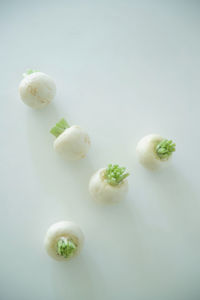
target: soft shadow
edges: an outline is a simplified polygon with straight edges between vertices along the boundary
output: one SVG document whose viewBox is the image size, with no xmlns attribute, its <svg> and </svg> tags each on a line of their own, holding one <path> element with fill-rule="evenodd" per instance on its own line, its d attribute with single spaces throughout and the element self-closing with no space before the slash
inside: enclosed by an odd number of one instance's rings
<svg viewBox="0 0 200 300">
<path fill-rule="evenodd" d="M 199 236 L 200 220 L 199 215 L 200 207 L 200 203 L 199 199 L 198 192 L 192 184 L 191 180 L 190 180 L 185 176 L 185 172 L 170 164 L 167 168 L 159 170 L 152 172 L 148 171 L 144 171 L 143 173 L 145 180 L 148 180 L 148 184 L 151 188 L 149 193 L 155 195 L 154 202 L 159 209 L 162 213 L 165 218 L 167 218 L 169 226 L 171 226 L 171 230 L 178 233 L 182 237 L 190 242 L 194 243 L 198 234 Z"/>
<path fill-rule="evenodd" d="M 84 250 L 79 256 L 69 261 L 60 263 L 56 262 L 52 262 L 52 282 L 54 286 L 54 291 L 56 291 L 58 297 L 64 299 L 91 299 L 95 300 L 100 299 L 99 294 L 100 296 L 102 290 L 104 291 L 108 289 L 107 284 L 104 279 L 104 278 L 92 257 L 88 255 L 87 256 Z"/>
<path fill-rule="evenodd" d="M 101 243 L 107 243 L 107 249 L 106 251 L 111 254 L 115 250 L 115 255 L 118 254 L 119 259 L 128 259 L 130 268 L 134 268 L 137 272 L 139 282 L 144 273 L 145 265 L 145 253 L 144 249 L 143 238 L 141 235 L 141 222 L 143 227 L 143 221 L 134 204 L 135 199 L 133 199 L 131 195 L 134 195 L 134 192 L 130 191 L 125 200 L 115 204 L 105 204 L 93 203 L 92 209 L 100 211 L 97 215 L 95 212 L 96 217 L 95 224 L 93 224 L 93 228 L 94 232 L 92 237 L 97 239 L 99 239 L 99 249 L 97 249 L 100 253 L 96 255 L 101 256 Z M 104 228 L 107 228 L 106 232 L 101 230 L 102 224 Z M 137 280 L 136 278 L 133 280 Z"/>
<path fill-rule="evenodd" d="M 165 170 L 165 172 L 159 172 L 154 174 L 155 183 L 157 191 L 157 196 L 160 201 L 161 206 L 168 216 L 174 227 L 179 230 L 186 235 L 191 234 L 199 233 L 200 223 L 199 213 L 200 209 L 200 203 L 198 193 L 195 189 L 179 169 L 172 167 Z"/>
</svg>

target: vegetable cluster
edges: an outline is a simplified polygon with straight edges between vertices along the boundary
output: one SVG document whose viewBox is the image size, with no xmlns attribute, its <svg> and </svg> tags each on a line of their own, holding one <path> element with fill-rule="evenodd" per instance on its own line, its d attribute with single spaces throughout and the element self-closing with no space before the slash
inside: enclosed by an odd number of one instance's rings
<svg viewBox="0 0 200 300">
<path fill-rule="evenodd" d="M 94 200 L 101 202 L 118 202 L 125 198 L 128 188 L 128 182 L 127 178 L 130 174 L 126 171 L 126 167 L 121 167 L 117 164 L 110 164 L 105 168 L 98 169 L 91 178 L 89 184 L 89 191 Z M 67 221 L 61 221 L 50 226 L 46 234 L 44 242 L 47 253 L 53 258 L 60 261 L 69 259 L 78 254 L 84 242 L 84 236 L 79 226 L 73 222 Z M 87 133 L 81 127 L 76 125 L 70 126 L 63 117 L 49 132 L 55 136 L 54 147 L 55 151 L 68 160 L 77 160 L 85 157 L 90 147 L 90 139 Z M 35 109 L 42 108 L 49 104 L 55 96 L 56 92 L 56 87 L 54 81 L 46 74 L 36 70 L 29 69 L 26 73 L 23 74 L 24 78 L 19 85 L 19 91 L 21 98 L 25 104 Z M 153 169 L 168 161 L 172 154 L 176 149 L 176 144 L 171 140 L 165 139 L 157 134 L 151 134 L 142 138 L 138 143 L 136 150 L 140 163 L 148 168 Z"/>
</svg>

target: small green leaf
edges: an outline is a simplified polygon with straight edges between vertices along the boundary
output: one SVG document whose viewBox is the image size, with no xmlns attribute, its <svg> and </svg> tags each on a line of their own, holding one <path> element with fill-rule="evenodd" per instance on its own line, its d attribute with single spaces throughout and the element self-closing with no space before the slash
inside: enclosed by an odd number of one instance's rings
<svg viewBox="0 0 200 300">
<path fill-rule="evenodd" d="M 171 140 L 163 139 L 165 140 L 163 140 L 159 143 L 156 145 L 156 149 L 155 150 L 157 154 L 161 160 L 168 159 L 176 149 L 176 144 Z"/>
<path fill-rule="evenodd" d="M 70 127 L 66 120 L 63 118 L 50 130 L 50 134 L 51 133 L 56 137 L 57 137 L 64 132 L 64 130 Z"/>
<path fill-rule="evenodd" d="M 38 70 L 28 69 L 24 74 L 23 72 L 23 77 L 25 77 L 33 73 L 38 72 L 40 72 Z"/>
<path fill-rule="evenodd" d="M 106 169 L 105 174 L 105 178 L 109 184 L 115 186 L 122 182 L 124 179 L 130 175 L 129 173 L 125 173 L 126 168 L 124 167 L 119 167 L 119 165 L 114 164 L 116 165 L 109 164 L 107 168 Z"/>
</svg>

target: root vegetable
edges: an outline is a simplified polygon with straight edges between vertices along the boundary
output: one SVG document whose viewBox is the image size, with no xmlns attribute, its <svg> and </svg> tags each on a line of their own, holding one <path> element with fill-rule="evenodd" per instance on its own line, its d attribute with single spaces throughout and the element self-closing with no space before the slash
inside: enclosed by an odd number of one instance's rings
<svg viewBox="0 0 200 300">
<path fill-rule="evenodd" d="M 47 252 L 52 258 L 59 261 L 63 261 L 67 260 L 71 258 L 79 253 L 83 245 L 84 240 L 84 236 L 79 226 L 72 222 L 68 221 L 62 221 L 51 225 L 46 234 L 44 242 L 44 245 Z"/>
<path fill-rule="evenodd" d="M 21 82 L 19 86 L 19 91 L 21 98 L 25 104 L 35 109 L 40 109 L 48 105 L 52 100 L 55 96 L 56 92 L 56 86 L 54 82 L 51 77 L 41 72 L 30 70 L 25 74 L 24 73 L 24 78 Z"/>
<path fill-rule="evenodd" d="M 54 128 L 52 128 L 50 132 L 57 138 L 54 142 L 54 147 L 55 151 L 61 155 L 61 156 L 67 160 L 77 160 L 85 157 L 90 147 L 90 139 L 87 133 L 80 127 L 76 125 L 74 125 L 70 127 L 68 123 L 67 123 L 65 119 L 61 119 L 56 125 Z"/>
<path fill-rule="evenodd" d="M 110 202 L 112 203 L 121 201 L 125 196 L 128 190 L 128 182 L 126 178 L 130 175 L 129 174 L 125 172 L 126 168 L 115 165 L 110 164 L 107 168 L 103 168 L 97 171 L 91 178 L 89 184 L 89 191 L 94 200 L 95 200 L 99 202 Z"/>
<path fill-rule="evenodd" d="M 138 144 L 136 150 L 140 163 L 147 168 L 151 169 L 155 169 L 159 167 L 163 162 L 167 162 L 171 157 L 173 152 L 175 151 L 176 144 L 171 141 L 173 140 L 168 140 L 163 138 L 159 135 L 155 134 L 150 134 L 141 139 Z"/>
</svg>

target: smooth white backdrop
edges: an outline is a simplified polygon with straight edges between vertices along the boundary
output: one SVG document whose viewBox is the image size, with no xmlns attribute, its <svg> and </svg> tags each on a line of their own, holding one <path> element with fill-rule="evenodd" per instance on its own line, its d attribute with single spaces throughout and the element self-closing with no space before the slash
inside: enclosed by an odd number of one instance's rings
<svg viewBox="0 0 200 300">
<path fill-rule="evenodd" d="M 94 1 L 41 1 L 0 1 L 0 28 L 1 38 L 0 51 L 1 151 L 0 266 L 0 300 L 122 300 L 179 300 L 196 300 L 200 298 L 199 278 L 200 250 L 199 148 L 200 144 L 199 126 L 200 62 L 200 3 L 196 1 L 116 1 L 112 0 Z M 88 181 L 94 171 L 110 163 L 116 163 L 127 166 L 131 174 L 129 179 L 130 189 L 127 200 L 115 206 L 100 206 L 92 202 L 88 193 Z M 66 219 L 78 222 L 85 234 L 85 246 L 80 256 L 66 263 L 59 263 L 48 257 L 43 248 L 43 239 L 46 231 L 53 222 Z M 87 130 L 91 138 L 92 146 L 87 158 L 79 162 L 65 163 L 55 154 L 52 147 L 54 138 L 48 131 L 63 116 L 72 124 L 78 124 Z M 56 99 L 45 109 L 36 112 L 25 106 L 19 98 L 18 87 L 23 72 L 29 68 L 39 69 L 53 77 L 57 86 Z M 148 133 L 158 133 L 167 138 L 172 138 L 177 144 L 177 150 L 171 163 L 166 169 L 155 172 L 148 171 L 138 164 L 135 154 L 135 148 L 139 139 Z"/>
</svg>

